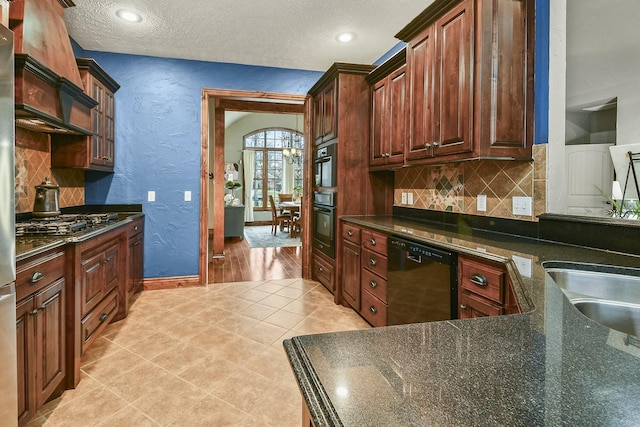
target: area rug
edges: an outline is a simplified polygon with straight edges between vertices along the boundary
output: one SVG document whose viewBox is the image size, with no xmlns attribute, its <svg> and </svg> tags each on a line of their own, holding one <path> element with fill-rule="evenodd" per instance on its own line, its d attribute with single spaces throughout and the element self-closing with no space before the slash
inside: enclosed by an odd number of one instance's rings
<svg viewBox="0 0 640 427">
<path fill-rule="evenodd" d="M 244 231 L 244 235 L 247 242 L 251 248 L 280 247 L 301 246 L 301 241 L 299 237 L 293 238 L 290 235 L 288 231 L 282 231 L 278 230 L 275 237 L 271 232 L 271 226 L 245 226 Z"/>
</svg>

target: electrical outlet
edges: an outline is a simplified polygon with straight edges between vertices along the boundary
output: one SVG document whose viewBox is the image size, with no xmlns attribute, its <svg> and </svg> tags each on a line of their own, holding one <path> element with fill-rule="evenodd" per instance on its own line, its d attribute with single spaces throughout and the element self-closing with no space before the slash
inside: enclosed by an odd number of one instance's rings
<svg viewBox="0 0 640 427">
<path fill-rule="evenodd" d="M 155 191 L 148 191 L 148 201 L 151 202 L 155 202 L 156 196 Z"/>
<path fill-rule="evenodd" d="M 192 200 L 192 195 L 191 191 L 185 191 L 184 196 L 184 201 L 189 202 Z"/>
<path fill-rule="evenodd" d="M 407 200 L 407 204 L 409 205 L 413 205 L 414 201 L 413 200 L 413 194 L 414 193 L 410 192 L 408 194 Z"/>
<path fill-rule="evenodd" d="M 487 208 L 486 201 L 486 195 L 478 195 L 477 198 L 477 211 L 485 212 Z"/>
<path fill-rule="evenodd" d="M 527 216 L 532 216 L 532 197 L 522 197 L 514 196 L 512 199 L 512 211 L 514 215 Z"/>
<path fill-rule="evenodd" d="M 408 204 L 407 203 L 407 194 L 406 192 L 402 192 L 401 195 L 401 203 L 404 205 Z"/>
<path fill-rule="evenodd" d="M 512 255 L 512 258 L 518 270 L 522 276 L 530 278 L 532 274 L 532 263 L 531 259 L 515 255 Z"/>
</svg>

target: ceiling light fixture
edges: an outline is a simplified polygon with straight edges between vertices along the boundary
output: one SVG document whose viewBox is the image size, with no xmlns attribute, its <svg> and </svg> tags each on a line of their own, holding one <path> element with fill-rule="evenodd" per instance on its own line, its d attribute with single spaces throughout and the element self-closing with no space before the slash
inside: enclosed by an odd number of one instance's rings
<svg viewBox="0 0 640 427">
<path fill-rule="evenodd" d="M 128 22 L 134 23 L 138 23 L 142 21 L 142 16 L 138 13 L 131 10 L 125 9 L 120 9 L 116 11 L 116 14 L 119 18 Z"/>
<path fill-rule="evenodd" d="M 355 34 L 353 33 L 348 32 L 344 32 L 342 33 L 341 33 L 336 36 L 336 40 L 342 43 L 346 43 L 351 41 L 355 39 Z"/>
</svg>

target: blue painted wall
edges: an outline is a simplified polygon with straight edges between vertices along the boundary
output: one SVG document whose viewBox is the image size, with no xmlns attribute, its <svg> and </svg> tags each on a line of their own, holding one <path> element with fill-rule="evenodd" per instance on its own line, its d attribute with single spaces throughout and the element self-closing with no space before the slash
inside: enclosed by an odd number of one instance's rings
<svg viewBox="0 0 640 427">
<path fill-rule="evenodd" d="M 87 204 L 141 203 L 146 216 L 145 235 L 145 277 L 165 277 L 198 275 L 201 142 L 201 92 L 203 88 L 229 89 L 304 94 L 322 76 L 320 72 L 161 58 L 88 51 L 74 43 L 75 55 L 94 58 L 121 86 L 115 97 L 116 130 L 115 174 L 88 172 L 85 177 L 85 199 Z M 156 202 L 148 202 L 146 193 L 151 190 L 156 192 Z M 184 190 L 192 191 L 192 202 L 184 202 Z"/>
<path fill-rule="evenodd" d="M 548 120 L 549 98 L 549 56 L 550 22 L 550 0 L 536 0 L 536 15 L 535 24 L 536 28 L 535 49 L 534 114 L 534 144 L 543 144 L 548 143 Z"/>
</svg>

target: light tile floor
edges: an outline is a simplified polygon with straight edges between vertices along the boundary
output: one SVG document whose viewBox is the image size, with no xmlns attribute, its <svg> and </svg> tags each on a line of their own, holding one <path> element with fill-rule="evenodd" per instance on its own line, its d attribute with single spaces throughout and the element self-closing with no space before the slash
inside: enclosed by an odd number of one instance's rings
<svg viewBox="0 0 640 427">
<path fill-rule="evenodd" d="M 334 304 L 332 295 L 319 283 L 301 279 L 212 284 L 205 287 L 143 292 L 135 301 L 127 318 L 108 327 L 82 359 L 82 380 L 77 388 L 46 404 L 28 425 L 33 426 L 128 426 L 301 426 L 301 397 L 282 345 L 284 339 L 298 335 L 368 328 L 368 324 L 352 310 Z"/>
</svg>

